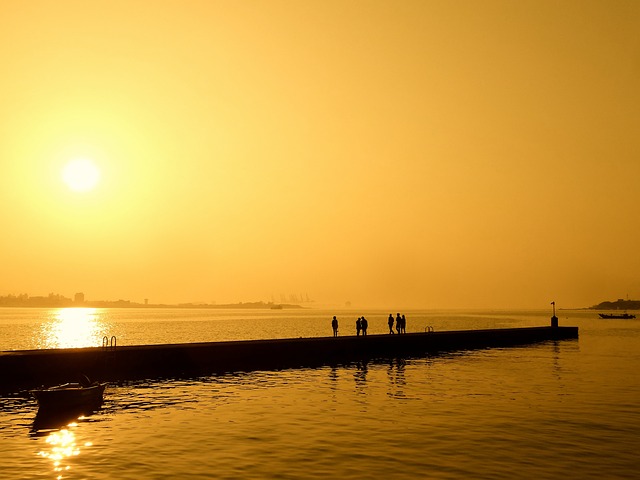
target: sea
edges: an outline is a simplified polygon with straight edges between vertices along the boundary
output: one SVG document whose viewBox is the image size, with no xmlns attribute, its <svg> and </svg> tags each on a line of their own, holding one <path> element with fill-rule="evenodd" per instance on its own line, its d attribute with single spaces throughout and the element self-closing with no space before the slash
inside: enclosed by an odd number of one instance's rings
<svg viewBox="0 0 640 480">
<path fill-rule="evenodd" d="M 579 338 L 514 347 L 465 350 L 410 358 L 387 358 L 322 367 L 233 373 L 192 378 L 155 379 L 107 385 L 102 409 L 54 428 L 38 429 L 34 423 L 38 405 L 28 392 L 6 393 L 0 399 L 0 479 L 484 479 L 640 479 L 640 320 L 602 320 L 593 310 L 557 310 L 560 325 L 579 327 Z M 0 351 L 24 349 L 99 346 L 105 341 L 123 345 L 331 336 L 331 317 L 337 315 L 340 335 L 355 335 L 355 319 L 364 315 L 369 320 L 369 334 L 388 334 L 387 316 L 397 311 L 314 308 L 273 310 L 225 309 L 74 309 L 0 308 Z M 502 328 L 550 325 L 551 310 L 409 310 L 398 312 L 406 315 L 408 332 Z"/>
</svg>

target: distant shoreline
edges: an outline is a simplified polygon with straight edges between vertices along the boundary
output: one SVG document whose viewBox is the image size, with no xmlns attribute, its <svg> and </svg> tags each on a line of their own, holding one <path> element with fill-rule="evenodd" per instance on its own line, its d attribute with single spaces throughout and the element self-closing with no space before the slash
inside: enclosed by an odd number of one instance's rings
<svg viewBox="0 0 640 480">
<path fill-rule="evenodd" d="M 16 296 L 10 295 L 5 297 L 0 296 L 0 308 L 125 308 L 142 309 L 159 308 L 174 309 L 178 308 L 183 309 L 270 309 L 274 310 L 291 309 L 302 309 L 310 307 L 304 305 L 258 301 L 259 302 L 244 302 L 221 304 L 193 303 L 163 304 L 138 303 L 127 300 L 107 301 L 77 301 L 58 295 L 51 295 L 47 297 L 29 297 L 25 295 Z M 629 300 L 619 299 L 615 301 L 605 301 L 589 307 L 558 308 L 559 311 L 611 310 L 640 310 L 640 300 Z"/>
<path fill-rule="evenodd" d="M 0 299 L 0 308 L 111 308 L 136 308 L 140 309 L 159 308 L 179 308 L 183 309 L 187 308 L 198 309 L 271 309 L 275 310 L 286 309 L 299 309 L 306 308 L 301 305 L 295 304 L 278 304 L 263 302 L 242 302 L 231 304 L 206 304 L 192 303 L 170 304 L 144 304 L 122 300 L 114 301 L 95 301 L 75 302 L 71 300 L 51 301 L 43 301 L 39 299 L 34 301 L 30 299 L 14 301 L 7 301 L 6 296 Z"/>
<path fill-rule="evenodd" d="M 593 310 L 640 310 L 640 300 L 629 300 L 619 299 L 613 302 L 609 301 L 605 301 L 591 307 L 588 307 L 588 309 Z"/>
</svg>

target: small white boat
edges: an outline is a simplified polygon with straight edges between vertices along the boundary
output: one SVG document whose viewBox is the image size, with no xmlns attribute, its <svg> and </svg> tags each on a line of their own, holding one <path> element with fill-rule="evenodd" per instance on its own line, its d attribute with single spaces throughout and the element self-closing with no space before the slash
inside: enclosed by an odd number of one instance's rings
<svg viewBox="0 0 640 480">
<path fill-rule="evenodd" d="M 31 393 L 37 400 L 40 410 L 54 411 L 86 409 L 88 412 L 99 408 L 102 404 L 104 391 L 107 384 L 95 382 L 87 385 L 76 383 L 68 383 L 44 389 L 40 389 L 32 390 Z"/>
</svg>

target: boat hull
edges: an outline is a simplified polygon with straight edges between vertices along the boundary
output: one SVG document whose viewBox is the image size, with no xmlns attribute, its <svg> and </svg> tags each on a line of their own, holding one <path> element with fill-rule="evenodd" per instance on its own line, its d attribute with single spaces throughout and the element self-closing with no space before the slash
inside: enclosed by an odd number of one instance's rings
<svg viewBox="0 0 640 480">
<path fill-rule="evenodd" d="M 102 405 L 104 391 L 107 383 L 97 383 L 86 387 L 72 384 L 32 391 L 32 395 L 36 398 L 40 411 L 72 411 L 80 413 L 87 413 L 97 409 Z"/>
</svg>

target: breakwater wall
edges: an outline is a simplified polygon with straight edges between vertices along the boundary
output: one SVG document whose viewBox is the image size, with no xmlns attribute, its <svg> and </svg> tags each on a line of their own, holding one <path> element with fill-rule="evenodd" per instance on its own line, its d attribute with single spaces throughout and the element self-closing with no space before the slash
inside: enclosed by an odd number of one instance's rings
<svg viewBox="0 0 640 480">
<path fill-rule="evenodd" d="M 126 380 L 193 376 L 240 371 L 266 370 L 339 364 L 352 361 L 371 360 L 388 357 L 416 356 L 456 350 L 514 346 L 550 340 L 578 339 L 578 327 L 526 327 L 524 328 L 431 332 L 396 335 L 380 335 L 283 339 L 131 346 L 115 346 L 69 349 L 56 349 L 0 352 L 0 392 L 10 392 L 79 380 L 82 374 L 96 380 L 114 382 Z"/>
</svg>

